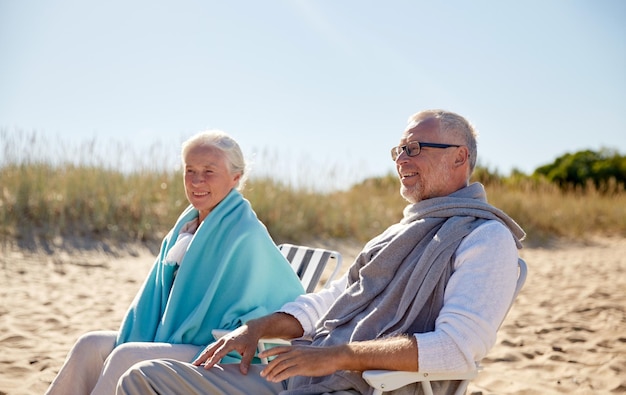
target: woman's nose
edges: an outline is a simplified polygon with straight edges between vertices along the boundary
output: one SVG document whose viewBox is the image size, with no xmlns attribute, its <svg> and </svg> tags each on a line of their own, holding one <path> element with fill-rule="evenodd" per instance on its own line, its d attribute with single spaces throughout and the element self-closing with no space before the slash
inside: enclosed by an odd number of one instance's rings
<svg viewBox="0 0 626 395">
<path fill-rule="evenodd" d="M 192 183 L 197 184 L 204 182 L 205 178 L 203 174 L 199 173 L 195 174 L 194 174 L 192 178 Z"/>
</svg>

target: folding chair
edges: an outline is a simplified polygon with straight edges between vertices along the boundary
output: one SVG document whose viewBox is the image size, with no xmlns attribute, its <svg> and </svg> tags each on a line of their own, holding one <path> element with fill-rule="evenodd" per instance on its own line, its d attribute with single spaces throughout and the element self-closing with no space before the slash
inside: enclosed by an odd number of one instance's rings
<svg viewBox="0 0 626 395">
<path fill-rule="evenodd" d="M 282 244 L 277 247 L 290 263 L 292 268 L 296 273 L 300 279 L 304 288 L 307 293 L 314 291 L 320 282 L 321 276 L 330 260 L 334 260 L 334 267 L 329 277 L 322 285 L 326 288 L 338 273 L 342 263 L 342 257 L 340 253 L 336 251 L 297 245 L 287 244 Z"/>
<path fill-rule="evenodd" d="M 420 382 L 425 395 L 433 395 L 431 382 L 445 380 L 458 380 L 462 381 L 455 395 L 460 395 L 465 394 L 469 382 L 475 378 L 482 367 L 477 363 L 475 369 L 467 372 L 455 373 L 436 373 L 420 372 L 398 371 L 374 370 L 364 371 L 362 375 L 364 379 L 374 390 L 373 395 L 381 395 L 385 392 L 393 391 L 407 385 Z M 508 309 L 507 314 L 525 282 L 527 274 L 527 266 L 524 260 L 520 258 L 518 261 L 519 272 L 514 294 Z"/>
<path fill-rule="evenodd" d="M 300 279 L 304 288 L 307 293 L 312 292 L 320 285 L 327 288 L 339 272 L 342 262 L 342 257 L 340 253 L 333 250 L 288 244 L 282 244 L 277 247 L 290 263 L 291 267 Z M 276 345 L 279 344 L 291 344 L 283 339 L 261 339 L 258 345 L 258 352 L 263 352 L 266 348 L 266 344 Z M 321 276 L 330 260 L 335 260 L 333 269 L 331 273 L 324 283 L 320 284 Z M 229 330 L 214 329 L 212 333 L 216 340 L 230 332 Z M 261 363 L 268 363 L 267 358 L 261 358 Z"/>
</svg>

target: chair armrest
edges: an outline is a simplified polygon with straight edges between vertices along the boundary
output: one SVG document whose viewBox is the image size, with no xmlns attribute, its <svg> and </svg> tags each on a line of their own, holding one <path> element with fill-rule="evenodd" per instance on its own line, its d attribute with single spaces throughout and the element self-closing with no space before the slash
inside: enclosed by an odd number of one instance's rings
<svg viewBox="0 0 626 395">
<path fill-rule="evenodd" d="M 412 383 L 428 381 L 453 380 L 473 380 L 477 375 L 479 370 L 474 370 L 466 372 L 444 373 L 413 372 L 405 371 L 371 370 L 363 372 L 362 377 L 372 388 L 384 391 L 392 391 Z"/>
<path fill-rule="evenodd" d="M 259 340 L 257 347 L 257 352 L 261 352 L 266 350 L 268 345 L 276 346 L 277 345 L 290 345 L 291 343 L 287 340 L 279 338 L 263 338 Z M 231 332 L 231 330 L 219 329 L 215 329 L 211 331 L 215 341 Z M 260 358 L 262 363 L 266 364 L 270 361 L 266 358 Z"/>
<path fill-rule="evenodd" d="M 284 339 L 278 338 L 263 338 L 259 340 L 259 343 L 283 345 L 291 345 L 290 341 Z M 217 340 L 231 332 L 231 330 L 223 329 L 215 329 L 211 332 L 216 341 Z"/>
<path fill-rule="evenodd" d="M 213 329 L 212 332 L 211 332 L 215 340 L 217 340 L 229 333 L 231 332 L 231 330 L 223 329 Z"/>
</svg>

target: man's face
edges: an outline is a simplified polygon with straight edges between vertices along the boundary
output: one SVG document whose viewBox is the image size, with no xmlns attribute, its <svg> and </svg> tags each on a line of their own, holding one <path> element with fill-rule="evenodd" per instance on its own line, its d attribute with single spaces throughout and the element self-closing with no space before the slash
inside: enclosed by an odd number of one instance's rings
<svg viewBox="0 0 626 395">
<path fill-rule="evenodd" d="M 443 149 L 439 148 L 421 147 L 419 155 L 410 157 L 404 150 L 396 159 L 396 168 L 401 184 L 401 195 L 412 204 L 423 200 L 435 197 L 445 196 L 457 189 L 456 187 L 452 188 L 450 179 L 453 170 L 454 156 L 455 147 Z M 442 143 L 455 144 L 455 141 L 447 141 L 440 135 L 439 120 L 435 118 L 424 118 L 410 124 L 404 132 L 398 145 L 402 146 L 414 141 L 433 143 Z"/>
</svg>

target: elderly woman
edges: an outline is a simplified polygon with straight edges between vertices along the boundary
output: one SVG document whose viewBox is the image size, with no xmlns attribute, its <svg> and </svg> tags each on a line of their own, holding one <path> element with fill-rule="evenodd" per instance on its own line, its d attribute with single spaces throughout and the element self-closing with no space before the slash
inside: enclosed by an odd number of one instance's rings
<svg viewBox="0 0 626 395">
<path fill-rule="evenodd" d="M 249 320 L 266 314 L 293 300 L 304 291 L 299 280 L 272 240 L 265 227 L 257 218 L 249 203 L 238 191 L 244 184 L 245 161 L 237 143 L 223 132 L 213 131 L 197 134 L 182 145 L 185 193 L 190 205 L 181 215 L 162 243 L 160 252 L 149 274 L 130 307 L 118 331 L 98 331 L 85 334 L 74 345 L 59 373 L 48 389 L 47 394 L 114 394 L 117 381 L 124 371 L 137 362 L 148 359 L 167 357 L 191 362 L 212 339 L 212 329 L 234 329 Z M 230 360 L 235 361 L 238 355 L 231 355 Z"/>
</svg>

